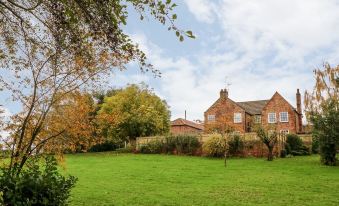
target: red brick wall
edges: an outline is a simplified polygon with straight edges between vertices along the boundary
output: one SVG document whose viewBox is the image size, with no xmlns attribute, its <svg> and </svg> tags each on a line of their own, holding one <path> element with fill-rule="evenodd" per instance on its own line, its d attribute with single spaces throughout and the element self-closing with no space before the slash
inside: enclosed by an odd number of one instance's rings
<svg viewBox="0 0 339 206">
<path fill-rule="evenodd" d="M 296 133 L 297 131 L 297 114 L 291 106 L 280 94 L 276 93 L 275 93 L 272 98 L 267 104 L 264 108 L 262 112 L 262 124 L 269 127 L 271 126 L 276 128 L 277 131 L 280 132 L 280 130 L 289 130 L 289 133 Z M 276 120 L 277 120 L 276 124 L 268 123 L 268 113 L 276 113 Z M 288 112 L 288 122 L 280 122 L 279 115 L 280 112 Z"/>
<path fill-rule="evenodd" d="M 241 132 L 245 132 L 245 120 L 246 118 L 245 111 L 231 100 L 227 98 L 223 97 L 222 97 L 218 99 L 216 103 L 209 108 L 204 114 L 205 122 L 205 128 L 209 128 L 209 125 L 212 125 L 216 122 L 208 121 L 207 116 L 210 115 L 215 115 L 216 120 L 214 121 L 219 122 L 217 121 L 222 122 L 228 125 L 237 131 Z M 241 113 L 242 115 L 242 122 L 240 123 L 234 123 L 234 113 Z"/>
<path fill-rule="evenodd" d="M 179 134 L 185 134 L 200 133 L 203 131 L 186 125 L 172 125 L 170 131 L 171 133 L 176 135 Z"/>
</svg>

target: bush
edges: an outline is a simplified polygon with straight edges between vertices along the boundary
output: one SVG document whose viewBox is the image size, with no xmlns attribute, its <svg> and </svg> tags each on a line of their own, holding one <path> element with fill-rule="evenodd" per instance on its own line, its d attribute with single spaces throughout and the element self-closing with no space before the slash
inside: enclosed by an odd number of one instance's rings
<svg viewBox="0 0 339 206">
<path fill-rule="evenodd" d="M 113 151 L 119 148 L 120 148 L 121 145 L 115 143 L 110 141 L 105 141 L 105 142 L 94 145 L 87 151 L 90 152 L 100 152 Z"/>
<path fill-rule="evenodd" d="M 228 145 L 229 147 L 228 152 L 231 156 L 242 155 L 244 148 L 244 143 L 240 136 L 236 134 L 235 135 L 234 134 L 229 142 L 228 140 Z"/>
<path fill-rule="evenodd" d="M 312 136 L 312 153 L 314 154 L 318 154 L 319 152 L 319 138 L 315 136 Z"/>
<path fill-rule="evenodd" d="M 296 156 L 309 155 L 310 153 L 310 152 L 309 148 L 304 145 L 301 139 L 298 135 L 294 134 L 288 134 L 286 137 L 285 149 L 287 154 L 290 154 Z"/>
<path fill-rule="evenodd" d="M 224 137 L 223 139 L 220 135 L 216 135 L 214 136 L 213 136 L 207 141 L 203 144 L 203 152 L 206 156 L 213 157 L 223 157 L 226 149 L 226 143 Z"/>
<path fill-rule="evenodd" d="M 14 174 L 7 168 L 1 168 L 0 183 L 0 189 L 2 197 L 0 199 L 0 205 L 30 205 L 34 206 L 43 205 L 54 205 L 67 205 L 68 203 L 67 199 L 69 198 L 71 189 L 77 180 L 75 177 L 71 176 L 67 178 L 58 173 L 57 167 L 57 163 L 54 157 L 47 157 L 43 169 L 40 164 L 37 162 L 32 163 L 29 168 L 24 168 L 18 176 Z"/>
<path fill-rule="evenodd" d="M 145 144 L 140 145 L 139 148 L 139 153 L 152 154 L 166 153 L 171 154 L 186 154 L 193 155 L 200 148 L 200 144 L 198 139 L 196 136 L 190 135 L 180 135 L 176 136 L 168 136 L 163 139 L 161 139 L 153 140 Z"/>
<path fill-rule="evenodd" d="M 163 144 L 162 140 L 152 140 L 145 144 L 142 144 L 139 149 L 140 153 L 147 154 L 158 154 L 162 153 L 164 146 L 164 142 Z"/>
<path fill-rule="evenodd" d="M 280 152 L 280 156 L 281 158 L 285 158 L 287 155 L 287 154 L 286 150 L 281 150 Z"/>
</svg>

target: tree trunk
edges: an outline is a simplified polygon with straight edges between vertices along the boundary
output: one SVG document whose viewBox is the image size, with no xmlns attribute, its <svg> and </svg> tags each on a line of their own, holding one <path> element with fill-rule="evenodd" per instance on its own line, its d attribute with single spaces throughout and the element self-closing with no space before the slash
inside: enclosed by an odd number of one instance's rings
<svg viewBox="0 0 339 206">
<path fill-rule="evenodd" d="M 268 147 L 268 155 L 267 160 L 269 161 L 273 161 L 273 147 Z"/>
</svg>

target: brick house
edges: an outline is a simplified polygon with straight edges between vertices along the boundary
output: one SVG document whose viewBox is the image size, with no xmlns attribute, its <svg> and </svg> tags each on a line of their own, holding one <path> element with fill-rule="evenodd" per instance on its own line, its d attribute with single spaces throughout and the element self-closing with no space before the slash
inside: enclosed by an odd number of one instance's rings
<svg viewBox="0 0 339 206">
<path fill-rule="evenodd" d="M 199 124 L 182 118 L 179 118 L 171 122 L 171 127 L 170 132 L 173 134 L 194 134 L 203 132 L 204 128 L 204 126 L 203 124 Z"/>
<path fill-rule="evenodd" d="M 204 116 L 205 127 L 221 120 L 234 129 L 242 133 L 251 132 L 256 124 L 260 124 L 264 126 L 274 126 L 279 133 L 303 133 L 302 121 L 301 96 L 298 88 L 296 95 L 296 109 L 277 92 L 269 99 L 263 100 L 240 102 L 236 102 L 228 98 L 228 92 L 225 88 L 220 91 L 220 97 L 212 106 L 205 111 Z"/>
</svg>

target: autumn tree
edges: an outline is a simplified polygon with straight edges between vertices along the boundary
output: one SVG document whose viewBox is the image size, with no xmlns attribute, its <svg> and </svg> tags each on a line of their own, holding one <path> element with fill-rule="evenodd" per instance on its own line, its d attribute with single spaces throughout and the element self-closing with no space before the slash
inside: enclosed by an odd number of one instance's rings
<svg viewBox="0 0 339 206">
<path fill-rule="evenodd" d="M 55 105 L 51 110 L 49 117 L 46 121 L 46 128 L 49 129 L 45 132 L 58 131 L 63 131 L 57 139 L 51 139 L 50 141 L 46 141 L 46 144 L 40 144 L 45 152 L 54 152 L 62 151 L 85 152 L 94 144 L 101 141 L 100 136 L 96 136 L 95 105 L 94 100 L 90 94 L 86 93 L 76 92 L 72 92 L 63 97 L 58 104 Z M 49 136 L 45 134 L 41 136 Z"/>
<path fill-rule="evenodd" d="M 321 160 L 322 163 L 326 165 L 336 165 L 336 156 L 337 150 L 339 146 L 339 65 L 335 67 L 331 67 L 331 64 L 325 63 L 323 69 L 318 69 L 314 70 L 315 78 L 316 82 L 312 92 L 306 91 L 305 94 L 305 109 L 307 118 L 313 126 L 313 134 L 319 141 Z"/>
<path fill-rule="evenodd" d="M 148 1 L 134 0 L 111 0 L 103 1 L 81 0 L 30 0 L 24 1 L 10 0 L 4 1 L 0 0 L 0 66 L 1 72 L 0 87 L 11 94 L 14 101 L 21 103 L 22 111 L 13 116 L 14 124 L 10 139 L 11 159 L 7 169 L 10 174 L 18 177 L 29 159 L 40 156 L 31 154 L 38 152 L 36 145 L 44 144 L 56 139 L 63 133 L 63 128 L 57 131 L 52 130 L 46 124 L 51 118 L 53 109 L 64 97 L 73 92 L 97 86 L 101 82 L 115 69 L 124 70 L 126 64 L 132 61 L 136 61 L 142 71 L 152 71 L 157 77 L 161 73 L 147 62 L 146 56 L 122 29 L 127 20 L 129 7 L 139 13 L 141 20 L 145 17 L 152 17 L 175 32 L 179 39 L 183 41 L 183 36 L 193 37 L 192 32 L 179 30 L 174 24 L 177 17 L 172 11 L 176 5 L 170 1 L 152 0 Z"/>
<path fill-rule="evenodd" d="M 227 162 L 227 155 L 229 144 L 229 140 L 231 137 L 234 131 L 234 128 L 228 123 L 232 121 L 229 116 L 225 115 L 222 115 L 218 117 L 217 116 L 216 120 L 205 125 L 205 130 L 209 132 L 214 132 L 220 134 L 224 142 L 222 145 L 224 146 L 224 165 L 226 168 Z"/>
<path fill-rule="evenodd" d="M 105 98 L 98 115 L 98 119 L 100 127 L 103 133 L 109 140 L 122 141 L 126 140 L 129 141 L 134 141 L 136 137 L 158 135 L 168 133 L 170 124 L 170 113 L 169 108 L 166 102 L 162 100 L 151 90 L 145 85 L 128 85 L 125 89 L 119 90 L 112 96 Z"/>
<path fill-rule="evenodd" d="M 275 129 L 269 128 L 265 128 L 261 126 L 259 126 L 255 129 L 258 136 L 263 143 L 264 143 L 268 150 L 267 160 L 269 161 L 273 161 L 274 156 L 273 154 L 273 150 L 275 146 L 278 141 L 278 134 Z"/>
<path fill-rule="evenodd" d="M 85 87 L 94 87 L 114 69 L 123 70 L 128 62 L 137 61 L 143 71 L 150 71 L 159 76 L 159 72 L 147 63 L 145 54 L 132 41 L 123 31 L 121 27 L 126 24 L 126 20 L 128 16 L 128 6 L 132 7 L 139 13 L 141 18 L 149 15 L 176 32 L 182 41 L 184 35 L 193 37 L 191 33 L 180 30 L 173 24 L 177 16 L 171 13 L 176 5 L 168 1 L 161 1 L 155 0 L 147 1 L 133 0 L 117 1 L 113 0 L 105 1 L 75 0 L 71 1 L 55 0 L 31 0 L 23 2 L 14 1 L 0 1 L 0 67 L 3 71 L 0 79 L 1 87 L 11 93 L 14 101 L 20 101 L 23 109 L 16 121 L 22 121 L 13 133 L 12 149 L 13 153 L 10 168 L 19 173 L 29 156 L 29 151 L 36 142 L 38 136 L 43 129 L 53 106 L 62 99 L 64 95 Z M 44 142 L 60 135 L 61 131 L 50 132 L 40 141 Z M 32 127 L 32 132 L 27 132 L 27 126 Z"/>
</svg>

